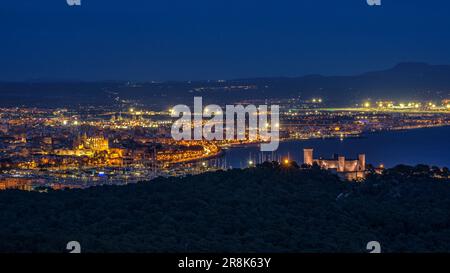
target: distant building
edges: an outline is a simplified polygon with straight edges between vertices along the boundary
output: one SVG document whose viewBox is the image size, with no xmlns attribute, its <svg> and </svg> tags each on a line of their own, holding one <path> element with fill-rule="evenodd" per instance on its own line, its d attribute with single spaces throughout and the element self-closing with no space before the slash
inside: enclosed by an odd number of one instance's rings
<svg viewBox="0 0 450 273">
<path fill-rule="evenodd" d="M 91 157 L 95 155 L 96 152 L 110 152 L 109 143 L 109 139 L 102 137 L 89 137 L 85 134 L 76 138 L 73 143 L 73 150 L 67 149 L 59 149 L 55 150 L 55 154 L 62 156 L 87 156 Z"/>
<path fill-rule="evenodd" d="M 82 150 L 101 151 L 108 151 L 109 149 L 109 141 L 103 137 L 88 137 L 85 133 L 84 135 L 76 139 L 74 143 L 74 149 L 77 150 Z"/>
<path fill-rule="evenodd" d="M 53 143 L 52 137 L 45 137 L 43 138 L 42 139 L 42 143 L 46 145 L 52 145 Z"/>
<path fill-rule="evenodd" d="M 24 178 L 20 178 L 8 177 L 6 178 L 0 178 L 0 190 L 14 189 L 30 191 L 32 190 L 32 179 Z"/>
<path fill-rule="evenodd" d="M 96 165 L 119 166 L 123 164 L 124 149 L 118 148 L 110 147 L 108 138 L 102 136 L 96 137 L 89 137 L 85 134 L 76 138 L 73 143 L 73 149 L 58 149 L 54 150 L 54 153 L 59 156 L 69 156 L 86 157 L 95 158 L 98 160 L 94 163 L 89 163 Z"/>
<path fill-rule="evenodd" d="M 347 179 L 353 180 L 365 178 L 366 168 L 366 159 L 365 154 L 359 154 L 357 159 L 346 159 L 345 156 L 340 155 L 336 155 L 331 159 L 322 159 L 324 158 L 314 159 L 313 149 L 304 149 L 304 164 L 312 166 L 315 163 L 322 168 L 328 170 L 333 170 L 342 175 Z"/>
</svg>

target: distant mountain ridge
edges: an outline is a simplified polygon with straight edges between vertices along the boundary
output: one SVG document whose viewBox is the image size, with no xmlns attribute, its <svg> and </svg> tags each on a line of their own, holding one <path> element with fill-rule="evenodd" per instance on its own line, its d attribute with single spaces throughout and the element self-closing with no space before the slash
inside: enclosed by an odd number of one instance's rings
<svg viewBox="0 0 450 273">
<path fill-rule="evenodd" d="M 432 65 L 425 63 L 410 62 L 399 64 L 387 70 L 374 71 L 352 76 L 333 76 L 309 75 L 298 77 L 272 77 L 230 80 L 226 81 L 164 82 L 157 83 L 153 82 L 132 84 L 124 82 L 56 82 L 0 83 L 0 97 L 4 103 L 10 102 L 14 104 L 14 97 L 25 103 L 24 97 L 35 102 L 43 98 L 48 99 L 46 106 L 50 103 L 61 104 L 69 102 L 84 102 L 88 96 L 90 102 L 112 103 L 114 99 L 111 95 L 113 93 L 122 99 L 137 100 L 158 105 L 172 105 L 176 103 L 190 103 L 193 96 L 203 96 L 208 102 L 217 103 L 230 103 L 245 99 L 289 98 L 296 97 L 307 99 L 314 97 L 321 97 L 326 102 L 333 105 L 347 105 L 360 102 L 367 99 L 418 100 L 440 100 L 450 98 L 450 65 Z"/>
<path fill-rule="evenodd" d="M 313 96 L 318 97 L 320 96 L 330 100 L 338 102 L 353 101 L 359 101 L 363 99 L 394 99 L 398 100 L 421 99 L 442 99 L 450 97 L 450 65 L 431 65 L 424 63 L 419 63 L 409 62 L 407 63 L 400 63 L 390 69 L 363 73 L 363 74 L 352 76 L 332 76 L 312 75 L 290 78 L 262 78 L 257 80 L 261 83 L 268 84 L 277 92 L 279 96 L 291 96 L 297 93 L 307 98 Z M 243 81 L 249 83 L 254 82 L 256 79 L 248 79 Z"/>
</svg>

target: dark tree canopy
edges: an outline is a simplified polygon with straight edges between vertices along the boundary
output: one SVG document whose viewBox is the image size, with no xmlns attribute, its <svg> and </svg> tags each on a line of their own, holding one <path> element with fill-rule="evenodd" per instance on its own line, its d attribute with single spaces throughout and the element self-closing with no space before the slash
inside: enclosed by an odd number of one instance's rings
<svg viewBox="0 0 450 273">
<path fill-rule="evenodd" d="M 0 191 L 0 252 L 65 252 L 67 242 L 75 240 L 81 243 L 83 252 L 366 252 L 366 244 L 370 241 L 379 241 L 386 252 L 450 252 L 450 181 L 441 177 L 443 171 L 421 165 L 416 167 L 402 166 L 387 170 L 383 175 L 371 174 L 364 183 L 354 183 L 340 180 L 337 176 L 317 168 L 300 169 L 296 163 L 289 166 L 266 163 L 255 168 L 215 172 L 181 178 L 159 178 L 153 181 L 123 186 L 105 186 L 79 190 L 51 191 L 47 193 L 15 191 Z"/>
</svg>

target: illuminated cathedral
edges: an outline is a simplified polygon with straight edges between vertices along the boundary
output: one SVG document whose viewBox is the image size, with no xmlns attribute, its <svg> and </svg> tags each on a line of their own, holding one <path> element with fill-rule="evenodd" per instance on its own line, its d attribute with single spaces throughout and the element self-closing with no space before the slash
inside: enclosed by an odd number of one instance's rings
<svg viewBox="0 0 450 273">
<path fill-rule="evenodd" d="M 88 150 L 96 152 L 101 151 L 108 151 L 109 149 L 109 140 L 103 137 L 87 137 L 86 133 L 82 136 L 77 138 L 74 142 L 74 150 Z"/>
</svg>

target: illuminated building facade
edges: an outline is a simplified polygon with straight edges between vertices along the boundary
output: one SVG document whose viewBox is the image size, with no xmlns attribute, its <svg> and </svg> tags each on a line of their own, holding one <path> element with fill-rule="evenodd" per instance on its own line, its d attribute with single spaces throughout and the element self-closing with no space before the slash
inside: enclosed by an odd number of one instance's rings
<svg viewBox="0 0 450 273">
<path fill-rule="evenodd" d="M 89 137 L 85 134 L 81 137 L 77 138 L 75 142 L 74 143 L 74 149 L 77 150 L 82 150 L 101 151 L 108 151 L 109 149 L 109 141 L 103 137 Z"/>
<path fill-rule="evenodd" d="M 345 156 L 340 155 L 336 155 L 331 159 L 322 159 L 324 158 L 314 159 L 313 149 L 304 149 L 304 164 L 312 166 L 315 163 L 322 168 L 328 170 L 334 170 L 338 173 L 342 174 L 348 179 L 352 180 L 357 179 L 361 179 L 365 177 L 366 165 L 366 159 L 365 154 L 359 154 L 357 159 L 346 159 Z"/>
<path fill-rule="evenodd" d="M 99 154 L 106 154 L 106 160 L 103 164 L 114 165 L 122 165 L 123 150 L 119 148 L 109 148 L 109 139 L 102 137 L 88 137 L 85 133 L 84 135 L 75 139 L 72 150 L 68 149 L 59 149 L 55 150 L 55 154 L 61 156 L 77 156 L 98 157 Z"/>
<path fill-rule="evenodd" d="M 17 178 L 11 177 L 9 178 L 1 178 L 0 181 L 0 190 L 14 189 L 30 191 L 32 190 L 32 181 L 31 179 L 23 178 Z"/>
</svg>

